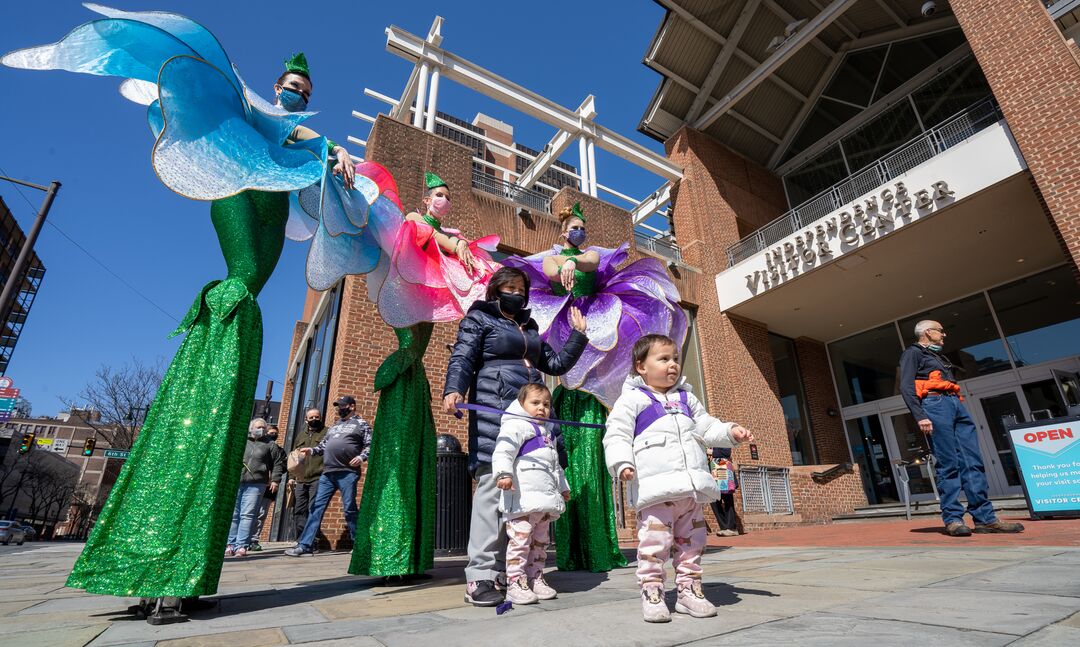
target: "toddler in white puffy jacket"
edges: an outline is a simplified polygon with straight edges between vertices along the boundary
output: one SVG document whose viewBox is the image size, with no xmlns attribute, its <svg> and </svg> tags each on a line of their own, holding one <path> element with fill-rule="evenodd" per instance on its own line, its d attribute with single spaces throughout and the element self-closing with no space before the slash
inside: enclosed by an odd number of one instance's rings
<svg viewBox="0 0 1080 647">
<path fill-rule="evenodd" d="M 551 423 L 538 423 L 518 416 L 525 415 L 537 418 L 547 418 L 551 410 L 551 393 L 545 385 L 532 383 L 522 387 L 516 400 L 508 408 L 502 419 L 500 430 L 492 456 L 492 468 L 497 487 L 503 491 L 499 509 L 505 514 L 508 539 L 506 552 L 507 600 L 517 604 L 532 604 L 539 600 L 556 598 L 557 592 L 544 580 L 543 571 L 546 560 L 551 522 L 560 516 L 569 497 L 569 488 L 559 462 Z"/>
<path fill-rule="evenodd" d="M 673 340 L 663 335 L 645 335 L 633 347 L 633 371 L 609 414 L 603 443 L 609 472 L 624 481 L 630 481 L 630 503 L 636 508 L 639 541 L 637 576 L 642 592 L 643 615 L 646 622 L 670 622 L 670 613 L 663 599 L 665 573 L 664 566 L 668 556 L 673 556 L 678 594 L 675 611 L 697 617 L 716 616 L 716 608 L 703 596 L 700 559 L 707 540 L 702 506 L 721 497 L 710 471 L 706 447 L 730 447 L 753 438 L 749 431 L 734 423 L 724 423 L 710 416 L 680 376 L 679 351 Z"/>
</svg>

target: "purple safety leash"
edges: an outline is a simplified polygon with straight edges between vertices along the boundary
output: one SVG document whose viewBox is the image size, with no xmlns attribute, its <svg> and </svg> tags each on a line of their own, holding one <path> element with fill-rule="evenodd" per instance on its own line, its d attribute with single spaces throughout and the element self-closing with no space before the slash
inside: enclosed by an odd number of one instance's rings
<svg viewBox="0 0 1080 647">
<path fill-rule="evenodd" d="M 563 426 L 569 426 L 585 428 L 592 428 L 605 429 L 606 425 L 602 424 L 586 423 L 548 418 L 542 418 L 519 414 L 512 413 L 496 408 L 484 405 L 464 403 L 459 403 L 455 405 L 458 410 L 453 414 L 459 419 L 463 417 L 461 410 L 469 410 L 481 412 L 493 413 L 506 416 L 511 416 L 540 423 L 551 423 Z"/>
</svg>

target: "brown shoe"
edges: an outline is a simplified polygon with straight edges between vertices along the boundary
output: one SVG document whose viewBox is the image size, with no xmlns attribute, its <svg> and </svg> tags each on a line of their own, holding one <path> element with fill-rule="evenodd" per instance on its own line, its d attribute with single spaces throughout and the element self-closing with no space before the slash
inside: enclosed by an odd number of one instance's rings
<svg viewBox="0 0 1080 647">
<path fill-rule="evenodd" d="M 982 534 L 991 533 L 1019 533 L 1024 531 L 1024 527 L 1021 523 L 1000 521 L 999 519 L 989 524 L 980 524 L 976 523 L 974 527 L 974 532 Z"/>
<path fill-rule="evenodd" d="M 962 522 L 952 522 L 946 525 L 945 532 L 947 535 L 955 537 L 966 537 L 972 535 L 972 530 Z"/>
</svg>

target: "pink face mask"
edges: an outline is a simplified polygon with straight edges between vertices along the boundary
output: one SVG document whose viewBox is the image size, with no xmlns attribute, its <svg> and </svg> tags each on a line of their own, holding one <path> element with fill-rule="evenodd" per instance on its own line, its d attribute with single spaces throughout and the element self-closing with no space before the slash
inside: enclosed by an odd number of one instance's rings
<svg viewBox="0 0 1080 647">
<path fill-rule="evenodd" d="M 437 217 L 442 217 L 448 214 L 450 210 L 450 200 L 444 196 L 436 196 L 431 199 L 429 209 L 430 214 Z"/>
</svg>

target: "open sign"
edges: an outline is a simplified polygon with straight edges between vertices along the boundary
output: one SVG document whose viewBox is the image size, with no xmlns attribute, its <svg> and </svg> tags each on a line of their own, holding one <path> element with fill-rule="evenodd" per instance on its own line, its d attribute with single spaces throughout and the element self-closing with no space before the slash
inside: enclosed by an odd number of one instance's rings
<svg viewBox="0 0 1080 647">
<path fill-rule="evenodd" d="M 1074 437 L 1071 428 L 1066 428 L 1045 430 L 1041 430 L 1037 432 L 1024 434 L 1023 438 L 1026 443 L 1034 443 L 1049 440 L 1057 440 L 1070 439 Z"/>
</svg>

